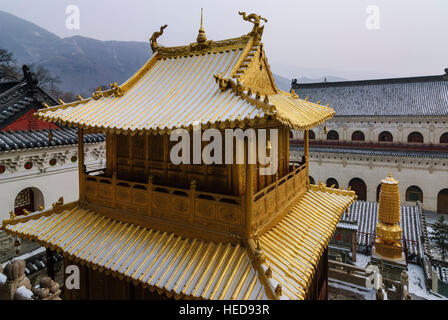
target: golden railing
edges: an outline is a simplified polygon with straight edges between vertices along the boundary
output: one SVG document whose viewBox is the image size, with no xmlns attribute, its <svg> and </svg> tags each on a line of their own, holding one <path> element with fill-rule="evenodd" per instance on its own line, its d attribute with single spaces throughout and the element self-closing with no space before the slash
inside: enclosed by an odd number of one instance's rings
<svg viewBox="0 0 448 320">
<path fill-rule="evenodd" d="M 207 192 L 197 190 L 194 182 L 186 189 L 153 184 L 151 176 L 147 183 L 134 182 L 117 179 L 115 175 L 111 178 L 98 175 L 84 174 L 85 193 L 84 198 L 87 202 L 102 207 L 118 210 L 124 214 L 145 218 L 151 217 L 193 225 L 202 226 L 214 230 L 227 233 L 244 234 L 248 217 L 252 219 L 253 231 L 263 226 L 277 213 L 285 211 L 301 197 L 306 190 L 306 165 L 291 166 L 291 172 L 254 194 L 249 200 L 253 202 L 253 215 L 246 212 L 248 198 L 244 195 L 236 196 Z"/>
<path fill-rule="evenodd" d="M 307 188 L 306 163 L 299 166 L 292 166 L 290 173 L 279 179 L 276 179 L 273 183 L 254 194 L 254 211 L 252 217 L 252 224 L 251 228 L 253 233 L 257 233 L 271 223 L 274 223 L 290 210 L 306 192 Z"/>
<path fill-rule="evenodd" d="M 203 225 L 220 231 L 237 233 L 241 233 L 245 224 L 244 205 L 244 197 L 227 195 L 198 191 L 193 182 L 188 189 L 184 189 L 153 184 L 150 178 L 147 184 L 100 176 L 85 175 L 85 199 L 89 202 L 108 208 L 119 209 L 121 212 L 149 217 L 155 217 L 190 224 Z"/>
</svg>

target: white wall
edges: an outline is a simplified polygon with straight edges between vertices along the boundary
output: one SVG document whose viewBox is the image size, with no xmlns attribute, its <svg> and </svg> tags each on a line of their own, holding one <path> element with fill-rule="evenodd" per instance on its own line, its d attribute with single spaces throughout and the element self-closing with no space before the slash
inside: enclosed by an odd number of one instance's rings
<svg viewBox="0 0 448 320">
<path fill-rule="evenodd" d="M 63 170 L 59 170 L 55 172 L 43 174 L 33 174 L 7 181 L 3 180 L 0 181 L 0 220 L 9 218 L 9 212 L 14 210 L 14 201 L 18 193 L 25 188 L 31 187 L 39 189 L 42 192 L 45 208 L 51 208 L 51 204 L 57 201 L 62 195 L 64 198 L 64 202 L 70 202 L 78 199 L 78 174 L 77 167 L 69 169 Z"/>
<path fill-rule="evenodd" d="M 9 218 L 9 212 L 14 210 L 14 202 L 17 195 L 21 190 L 29 187 L 37 189 L 42 193 L 44 206 L 46 208 L 51 208 L 52 204 L 62 196 L 65 203 L 78 200 L 78 162 L 71 162 L 71 156 L 77 156 L 77 145 L 71 145 L 37 149 L 26 149 L 18 151 L 0 153 L 0 165 L 4 165 L 7 169 L 5 173 L 0 174 L 0 221 Z M 100 143 L 90 144 L 85 147 L 85 162 L 88 170 L 98 169 L 105 166 L 105 142 Z M 24 164 L 28 161 L 33 161 L 33 167 L 28 170 L 24 169 Z M 57 158 L 57 163 L 54 167 L 49 165 L 49 159 Z"/>
<path fill-rule="evenodd" d="M 386 178 L 391 168 L 393 177 L 399 181 L 400 196 L 402 203 L 409 204 L 405 202 L 405 193 L 407 188 L 413 185 L 420 187 L 423 193 L 423 208 L 427 210 L 437 211 L 437 195 L 441 189 L 448 188 L 448 159 L 433 159 L 429 160 L 425 159 L 401 157 L 364 156 L 348 154 L 312 152 L 310 154 L 310 176 L 314 177 L 316 184 L 319 180 L 325 183 L 328 178 L 334 177 L 343 188 L 347 188 L 350 180 L 356 177 L 361 179 L 367 184 L 367 200 L 372 201 L 376 201 L 376 189 L 382 178 Z M 292 151 L 290 154 L 292 158 L 301 156 L 301 152 Z M 428 160 L 430 165 L 425 165 Z"/>
<path fill-rule="evenodd" d="M 423 135 L 425 144 L 439 144 L 441 135 L 448 132 L 448 117 L 443 117 L 354 117 L 336 117 L 326 122 L 328 133 L 331 129 L 337 131 L 339 135 L 339 140 L 351 141 L 351 136 L 354 131 L 360 131 L 364 133 L 366 141 L 371 142 L 378 142 L 378 137 L 381 132 L 388 131 L 393 135 L 393 142 L 407 143 L 407 139 L 409 134 L 414 131 L 419 132 Z M 322 126 L 313 128 L 317 140 L 327 140 Z M 294 131 L 293 135 L 295 139 L 303 139 L 303 133 L 300 131 Z"/>
</svg>

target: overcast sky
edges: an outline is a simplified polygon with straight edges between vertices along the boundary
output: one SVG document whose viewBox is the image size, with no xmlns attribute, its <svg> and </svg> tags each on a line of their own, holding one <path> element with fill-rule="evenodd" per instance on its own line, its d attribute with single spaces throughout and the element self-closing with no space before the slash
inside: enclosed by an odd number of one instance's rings
<svg viewBox="0 0 448 320">
<path fill-rule="evenodd" d="M 164 45 L 183 45 L 195 41 L 200 22 L 200 7 L 204 8 L 205 31 L 208 39 L 217 40 L 239 36 L 250 31 L 252 25 L 242 20 L 237 11 L 255 12 L 267 18 L 263 40 L 269 61 L 274 72 L 289 78 L 296 78 L 300 76 L 317 77 L 325 74 L 355 79 L 365 78 L 441 74 L 448 65 L 448 0 L 264 0 L 123 0 L 119 1 L 109 0 L 1 0 L 0 9 L 30 21 L 62 37 L 78 35 L 104 40 L 120 40 L 147 41 L 151 34 L 164 24 L 169 24 L 159 42 Z M 76 4 L 80 11 L 80 30 L 66 29 L 66 6 Z"/>
</svg>

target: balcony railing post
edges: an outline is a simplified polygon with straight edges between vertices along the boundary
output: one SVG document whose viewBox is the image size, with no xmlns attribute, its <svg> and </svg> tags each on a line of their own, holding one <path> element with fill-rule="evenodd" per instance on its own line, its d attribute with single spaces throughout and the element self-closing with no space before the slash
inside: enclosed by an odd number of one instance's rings
<svg viewBox="0 0 448 320">
<path fill-rule="evenodd" d="M 309 159 L 309 130 L 305 130 L 304 133 L 304 152 L 306 169 L 306 173 L 307 185 L 309 185 L 310 184 L 309 179 L 309 173 L 308 169 Z"/>
<path fill-rule="evenodd" d="M 246 220 L 246 237 L 249 238 L 251 237 L 252 229 L 251 227 L 253 218 L 254 196 L 253 198 L 253 173 L 254 165 L 252 164 L 247 164 L 246 167 L 246 194 L 245 192 L 246 200 L 246 216 L 245 214 Z"/>
<path fill-rule="evenodd" d="M 153 190 L 153 178 L 150 174 L 148 177 L 147 191 L 148 193 L 148 215 L 151 216 L 152 214 L 152 208 Z"/>
<path fill-rule="evenodd" d="M 115 171 L 114 171 L 112 175 L 112 207 L 115 208 L 116 206 L 116 191 L 117 179 L 117 175 Z"/>
<path fill-rule="evenodd" d="M 196 211 L 196 182 L 195 180 L 191 180 L 190 185 L 190 190 L 189 194 L 190 200 L 190 209 L 189 222 L 193 224 L 195 219 Z"/>
</svg>

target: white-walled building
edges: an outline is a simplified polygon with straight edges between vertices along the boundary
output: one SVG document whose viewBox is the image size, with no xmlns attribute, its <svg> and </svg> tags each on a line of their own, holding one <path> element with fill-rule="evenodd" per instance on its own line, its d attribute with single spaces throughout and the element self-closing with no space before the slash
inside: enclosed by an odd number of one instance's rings
<svg viewBox="0 0 448 320">
<path fill-rule="evenodd" d="M 310 167 L 310 175 L 314 180 L 345 187 L 349 185 L 357 191 L 359 200 L 377 201 L 378 179 L 388 173 L 389 169 L 400 182 L 401 199 L 405 205 L 414 204 L 416 200 L 420 200 L 426 210 L 448 213 L 448 74 L 438 76 L 430 76 L 406 78 L 302 84 L 293 81 L 292 87 L 299 96 L 330 105 L 336 112 L 336 116 L 326 124 L 326 128 L 320 127 L 310 133 L 310 156 L 313 160 Z M 299 158 L 303 154 L 299 146 L 290 152 Z M 299 143 L 303 138 L 299 132 L 294 132 L 292 138 Z"/>
<path fill-rule="evenodd" d="M 16 215 L 20 215 L 27 211 L 32 212 L 51 207 L 60 197 L 64 197 L 64 202 L 70 202 L 78 199 L 78 137 L 76 129 L 70 128 L 63 128 L 56 125 L 43 122 L 33 117 L 34 112 L 46 105 L 58 105 L 56 101 L 39 87 L 28 68 L 23 66 L 23 80 L 0 83 L 0 220 L 8 219 L 11 212 Z M 94 170 L 105 167 L 105 138 L 103 134 L 88 134 L 84 136 L 85 142 L 85 161 L 87 170 Z M 0 230 L 0 263 L 15 255 L 14 240 Z M 21 249 L 22 253 L 31 250 L 38 245 L 24 242 Z"/>
</svg>

